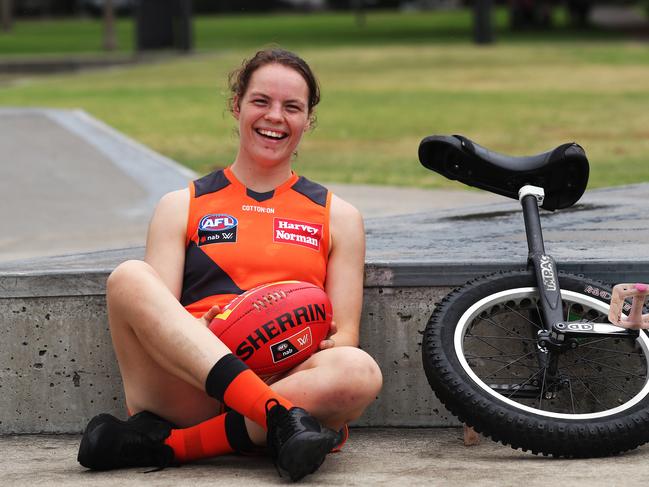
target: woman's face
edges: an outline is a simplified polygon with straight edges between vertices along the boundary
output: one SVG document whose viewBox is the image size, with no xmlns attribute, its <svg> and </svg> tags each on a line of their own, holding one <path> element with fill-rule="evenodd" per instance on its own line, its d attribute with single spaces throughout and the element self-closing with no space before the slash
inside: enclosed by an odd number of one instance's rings
<svg viewBox="0 0 649 487">
<path fill-rule="evenodd" d="M 252 74 L 247 89 L 242 98 L 234 100 L 234 115 L 239 122 L 240 146 L 240 155 L 247 155 L 253 162 L 269 165 L 286 162 L 290 160 L 298 145 L 304 132 L 309 128 L 308 89 L 306 82 L 299 73 L 291 68 L 278 64 L 268 64 L 259 68 Z"/>
</svg>

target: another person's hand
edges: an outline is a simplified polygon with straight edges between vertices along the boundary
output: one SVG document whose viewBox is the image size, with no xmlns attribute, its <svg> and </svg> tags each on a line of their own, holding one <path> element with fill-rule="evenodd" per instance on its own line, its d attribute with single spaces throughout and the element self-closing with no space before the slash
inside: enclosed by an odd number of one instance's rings
<svg viewBox="0 0 649 487">
<path fill-rule="evenodd" d="M 319 350 L 323 350 L 335 347 L 335 342 L 332 336 L 336 334 L 337 330 L 337 327 L 334 321 L 332 321 L 331 324 L 329 333 L 327 338 L 321 341 L 319 345 Z"/>
<path fill-rule="evenodd" d="M 198 321 L 206 327 L 210 324 L 213 319 L 221 312 L 221 307 L 217 305 L 213 305 Z"/>
</svg>

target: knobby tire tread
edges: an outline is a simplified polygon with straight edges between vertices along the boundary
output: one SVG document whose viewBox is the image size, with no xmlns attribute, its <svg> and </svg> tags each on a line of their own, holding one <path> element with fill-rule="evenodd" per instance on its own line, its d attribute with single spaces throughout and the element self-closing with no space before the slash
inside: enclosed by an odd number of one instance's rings
<svg viewBox="0 0 649 487">
<path fill-rule="evenodd" d="M 466 373 L 455 356 L 453 337 L 457 320 L 470 305 L 487 296 L 503 290 L 521 287 L 536 287 L 534 277 L 529 270 L 503 271 L 475 279 L 449 293 L 436 307 L 425 330 L 422 345 L 422 357 L 427 378 L 436 395 L 451 413 L 483 435 L 516 449 L 557 457 L 578 458 L 607 456 L 632 449 L 647 442 L 649 438 L 649 398 L 645 397 L 630 409 L 611 416 L 586 420 L 552 418 L 517 409 L 488 395 Z M 611 288 L 606 284 L 580 276 L 559 272 L 560 289 L 575 291 L 585 295 L 584 286 L 589 285 L 608 294 L 608 299 L 596 298 L 609 304 Z"/>
</svg>

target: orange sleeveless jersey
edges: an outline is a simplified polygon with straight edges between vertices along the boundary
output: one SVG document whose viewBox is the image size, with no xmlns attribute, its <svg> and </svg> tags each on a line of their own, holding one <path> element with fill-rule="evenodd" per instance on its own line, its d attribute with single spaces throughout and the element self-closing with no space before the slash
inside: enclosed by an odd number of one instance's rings
<svg viewBox="0 0 649 487">
<path fill-rule="evenodd" d="M 213 305 L 224 306 L 237 295 L 263 283 L 287 280 L 297 280 L 309 282 L 324 288 L 329 248 L 329 212 L 331 195 L 325 187 L 294 174 L 284 183 L 271 192 L 257 193 L 247 188 L 237 180 L 230 168 L 214 172 L 189 184 L 190 201 L 186 240 L 186 251 L 182 292 L 180 302 L 193 316 L 200 317 Z"/>
</svg>

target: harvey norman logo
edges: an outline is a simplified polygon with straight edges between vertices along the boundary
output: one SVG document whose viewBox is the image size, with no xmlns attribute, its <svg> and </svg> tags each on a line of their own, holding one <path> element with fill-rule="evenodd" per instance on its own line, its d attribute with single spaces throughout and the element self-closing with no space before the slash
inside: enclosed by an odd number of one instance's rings
<svg viewBox="0 0 649 487">
<path fill-rule="evenodd" d="M 274 221 L 273 240 L 276 242 L 287 243 L 291 243 L 304 246 L 316 250 L 320 250 L 320 243 L 322 238 L 323 228 L 323 224 L 316 224 L 294 220 L 275 218 Z"/>
</svg>

